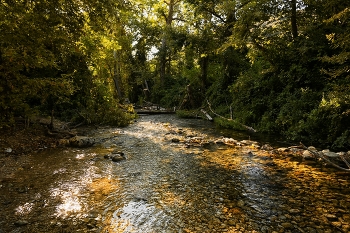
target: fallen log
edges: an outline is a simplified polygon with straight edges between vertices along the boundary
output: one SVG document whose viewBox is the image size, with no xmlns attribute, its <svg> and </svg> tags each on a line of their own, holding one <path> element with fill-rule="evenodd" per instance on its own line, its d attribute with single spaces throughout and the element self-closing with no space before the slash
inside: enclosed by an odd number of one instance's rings
<svg viewBox="0 0 350 233">
<path fill-rule="evenodd" d="M 214 119 L 203 109 L 201 109 L 201 112 L 206 116 L 209 121 L 212 121 Z"/>
<path fill-rule="evenodd" d="M 60 139 L 65 138 L 70 138 L 75 136 L 78 134 L 75 132 L 73 132 L 65 130 L 51 130 L 48 128 L 46 132 L 46 134 L 47 136 Z"/>
<path fill-rule="evenodd" d="M 210 111 L 215 115 L 219 117 L 228 121 L 233 121 L 233 119 L 229 119 L 222 116 L 216 113 L 212 110 L 210 102 L 207 99 L 208 106 Z M 235 122 L 238 124 L 250 131 L 253 132 L 258 132 L 255 129 L 249 126 L 242 124 L 238 122 Z"/>
<path fill-rule="evenodd" d="M 135 109 L 135 112 L 138 114 L 150 114 L 148 115 L 157 114 L 174 114 L 175 112 L 176 111 L 168 110 L 157 110 L 141 109 Z"/>
<path fill-rule="evenodd" d="M 321 152 L 319 152 L 316 150 L 312 150 L 304 145 L 304 144 L 300 142 L 301 148 L 302 148 L 308 151 L 314 156 L 320 158 L 327 163 L 332 166 L 343 171 L 350 172 L 350 164 L 343 155 L 336 156 L 339 157 L 343 160 L 343 162 L 349 167 L 347 168 L 342 167 L 335 163 L 330 160 L 329 157 L 333 157 L 335 156 L 328 156 Z"/>
</svg>

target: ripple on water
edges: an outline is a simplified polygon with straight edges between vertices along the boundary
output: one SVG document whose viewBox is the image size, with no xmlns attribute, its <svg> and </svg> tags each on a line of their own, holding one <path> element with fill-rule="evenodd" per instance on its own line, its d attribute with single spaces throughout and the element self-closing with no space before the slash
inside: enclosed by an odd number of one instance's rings
<svg viewBox="0 0 350 233">
<path fill-rule="evenodd" d="M 266 232 L 302 232 L 297 229 L 304 229 L 304 232 L 336 232 L 339 228 L 346 232 L 350 229 L 349 180 L 345 177 L 335 178 L 322 170 L 290 162 L 283 158 L 278 158 L 255 151 L 248 156 L 248 152 L 239 147 L 208 150 L 193 146 L 185 147 L 184 139 L 196 136 L 207 138 L 206 133 L 214 131 L 207 122 L 197 124 L 196 121 L 177 119 L 173 116 L 147 116 L 140 119 L 134 125 L 124 128 L 122 133 L 116 129 L 106 128 L 96 134 L 108 139 L 108 143 L 93 148 L 59 150 L 33 156 L 23 169 L 11 168 L 7 178 L 2 181 L 0 188 L 0 198 L 7 197 L 6 201 L 0 202 L 0 208 L 5 208 L 5 212 L 0 213 L 0 233 L 4 229 L 8 232 L 135 232 Z M 104 155 L 115 149 L 122 150 L 128 158 L 121 163 L 115 163 L 110 160 L 104 159 Z M 23 229 L 12 229 L 19 217 L 28 222 Z M 171 142 L 174 134 L 182 140 L 175 144 Z M 2 171 L 8 167 L 4 166 Z"/>
<path fill-rule="evenodd" d="M 146 200 L 140 199 L 134 199 L 129 202 L 123 207 L 115 211 L 113 215 L 111 223 L 113 228 L 118 232 L 154 232 L 154 229 L 160 228 L 163 229 L 166 227 L 169 217 L 160 209 L 151 204 L 148 204 Z"/>
</svg>

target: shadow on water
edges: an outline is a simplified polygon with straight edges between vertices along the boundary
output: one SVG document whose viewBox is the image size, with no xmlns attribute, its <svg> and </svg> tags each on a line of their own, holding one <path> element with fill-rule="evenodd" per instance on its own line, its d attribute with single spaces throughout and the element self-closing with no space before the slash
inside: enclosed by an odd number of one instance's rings
<svg viewBox="0 0 350 233">
<path fill-rule="evenodd" d="M 329 175 L 319 169 L 300 164 L 262 152 L 252 147 L 229 147 L 214 145 L 206 149 L 186 142 L 198 138 L 214 138 L 220 136 L 213 126 L 204 121 L 179 119 L 168 116 L 144 116 L 135 124 L 123 129 L 105 128 L 91 134 L 104 135 L 104 139 L 100 146 L 87 149 L 68 149 L 46 152 L 31 156 L 29 160 L 21 162 L 22 169 L 14 168 L 1 183 L 0 196 L 3 200 L 0 227 L 3 232 L 273 232 L 346 232 L 346 221 L 350 216 L 348 203 L 350 199 L 349 192 L 349 179 Z M 104 155 L 114 150 L 122 150 L 128 159 L 118 163 L 105 159 Z M 180 142 L 172 141 L 174 137 L 181 138 Z M 339 188 L 341 184 L 348 189 Z"/>
<path fill-rule="evenodd" d="M 241 131 L 226 129 L 222 128 L 218 128 L 217 130 L 222 136 L 227 137 L 233 138 L 237 140 L 250 140 L 257 141 L 261 144 L 268 144 L 274 147 L 284 147 L 294 145 L 298 145 L 298 142 L 295 142 L 289 141 L 281 136 L 277 135 L 269 134 L 265 134 L 257 132 Z"/>
<path fill-rule="evenodd" d="M 284 147 L 294 145 L 298 145 L 299 143 L 288 140 L 279 135 L 270 134 L 266 134 L 258 132 L 247 131 L 239 130 L 234 130 L 220 127 L 216 126 L 214 122 L 211 122 L 206 120 L 196 119 L 198 120 L 189 119 L 193 122 L 183 122 L 182 124 L 196 129 L 205 132 L 210 135 L 217 137 L 223 136 L 224 137 L 233 138 L 237 140 L 250 140 L 257 141 L 261 144 L 269 144 L 274 147 Z"/>
<path fill-rule="evenodd" d="M 299 193 L 305 193 L 306 187 L 292 185 L 297 182 L 290 175 L 294 164 L 288 167 L 281 166 L 268 156 L 257 156 L 246 151 L 233 149 L 213 150 L 204 150 L 200 148 L 184 148 L 175 143 L 165 142 L 161 127 L 154 127 L 152 131 L 147 127 L 139 127 L 139 131 L 145 130 L 142 137 L 133 134 L 134 138 L 143 139 L 135 145 L 136 149 L 142 145 L 143 150 L 134 155 L 133 167 L 125 166 L 123 172 L 130 172 L 131 176 L 124 187 L 131 201 L 122 208 L 116 209 L 113 215 L 114 230 L 118 229 L 122 232 L 158 232 L 166 230 L 170 232 L 210 232 L 214 231 L 223 232 L 235 232 L 239 230 L 243 232 L 268 232 L 273 230 L 299 232 L 303 232 L 302 228 L 315 231 L 314 224 L 308 226 L 310 209 L 315 210 L 309 199 L 300 199 Z M 178 122 L 175 128 L 185 130 L 189 122 L 182 124 Z M 197 132 L 192 126 L 192 136 L 203 134 L 203 127 Z M 327 220 L 323 229 L 334 230 Z M 169 123 L 163 121 L 163 126 L 170 127 L 170 131 L 175 131 Z M 319 224 L 322 220 L 314 221 Z M 204 127 L 206 133 L 209 129 Z M 291 216 L 299 213 L 297 217 Z M 127 137 L 133 143 L 135 141 Z M 145 206 L 148 211 L 144 211 Z"/>
</svg>

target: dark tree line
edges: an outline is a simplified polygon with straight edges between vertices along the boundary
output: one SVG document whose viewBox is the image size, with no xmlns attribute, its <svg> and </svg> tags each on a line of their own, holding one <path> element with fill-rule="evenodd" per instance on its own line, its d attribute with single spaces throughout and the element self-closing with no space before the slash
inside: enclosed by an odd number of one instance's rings
<svg viewBox="0 0 350 233">
<path fill-rule="evenodd" d="M 261 132 L 281 134 L 290 139 L 330 146 L 334 148 L 348 148 L 350 143 L 350 88 L 349 73 L 350 35 L 349 28 L 350 2 L 339 0 L 265 0 L 261 1 L 243 0 L 186 0 L 146 1 L 142 0 L 118 1 L 101 0 L 87 1 L 2 1 L 0 7 L 1 22 L 0 27 L 0 94 L 1 126 L 10 126 L 18 116 L 27 117 L 37 114 L 49 114 L 53 111 L 61 117 L 78 121 L 126 124 L 130 118 L 127 105 L 123 104 L 126 98 L 137 105 L 149 100 L 167 107 L 187 109 L 206 108 L 208 101 L 217 113 L 242 124 L 251 126 Z M 220 124 L 228 125 L 220 119 L 216 121 Z"/>
</svg>

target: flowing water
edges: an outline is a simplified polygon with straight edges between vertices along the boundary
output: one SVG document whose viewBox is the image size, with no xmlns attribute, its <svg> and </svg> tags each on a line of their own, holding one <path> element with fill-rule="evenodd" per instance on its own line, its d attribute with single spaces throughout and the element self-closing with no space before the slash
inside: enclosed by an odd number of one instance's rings
<svg viewBox="0 0 350 233">
<path fill-rule="evenodd" d="M 64 148 L 44 151 L 39 153 L 12 159 L 1 165 L 0 202 L 0 233 L 15 232 L 154 232 L 328 232 L 350 232 L 350 195 L 349 176 L 319 165 L 313 161 L 306 163 L 292 156 L 280 156 L 270 152 L 262 151 L 252 145 L 230 147 L 213 143 L 221 134 L 210 122 L 199 120 L 179 119 L 172 115 L 141 116 L 136 123 L 125 128 L 101 128 L 91 131 L 91 136 L 100 138 L 101 143 L 93 147 L 83 149 L 73 148 Z M 127 159 L 116 163 L 104 157 L 116 150 L 124 152 Z M 208 142 L 202 146 L 195 142 L 204 140 Z"/>
</svg>

